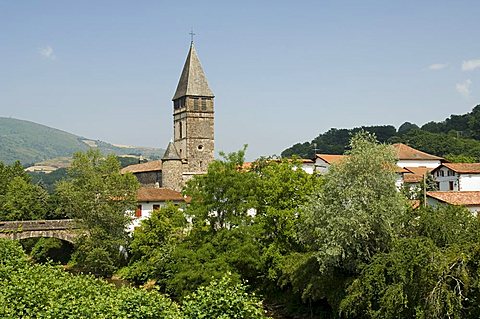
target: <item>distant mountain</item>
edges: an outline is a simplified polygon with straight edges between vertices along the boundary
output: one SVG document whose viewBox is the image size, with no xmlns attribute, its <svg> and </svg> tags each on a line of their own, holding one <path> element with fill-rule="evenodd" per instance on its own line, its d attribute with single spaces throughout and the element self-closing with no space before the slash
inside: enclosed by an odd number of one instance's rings
<svg viewBox="0 0 480 319">
<path fill-rule="evenodd" d="M 115 145 L 102 141 L 89 139 L 43 125 L 28 121 L 11 118 L 0 117 L 0 161 L 7 164 L 12 163 L 18 159 L 23 165 L 32 164 L 54 158 L 63 157 L 70 157 L 74 153 L 78 151 L 84 151 L 90 148 L 97 148 L 103 153 L 108 154 L 113 153 L 119 155 L 141 155 L 148 158 L 158 158 L 163 155 L 164 149 L 125 146 Z"/>
<path fill-rule="evenodd" d="M 332 128 L 326 132 L 320 134 L 312 140 L 296 144 L 286 149 L 281 153 L 282 157 L 298 156 L 304 158 L 313 158 L 315 153 L 343 154 L 347 150 L 351 135 L 361 130 L 367 131 L 375 134 L 378 140 L 383 143 L 404 143 L 423 151 L 432 154 L 445 157 L 452 161 L 480 161 L 480 105 L 477 105 L 472 111 L 462 115 L 453 115 L 441 122 L 429 122 L 420 127 L 418 125 L 408 122 L 403 123 L 397 130 L 394 126 L 390 125 L 366 126 L 349 129 L 342 129 Z"/>
</svg>

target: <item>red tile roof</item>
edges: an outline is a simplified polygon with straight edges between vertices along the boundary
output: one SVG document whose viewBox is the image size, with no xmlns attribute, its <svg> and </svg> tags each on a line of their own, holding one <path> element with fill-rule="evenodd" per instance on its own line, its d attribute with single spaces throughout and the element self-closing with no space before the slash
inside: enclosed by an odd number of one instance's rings
<svg viewBox="0 0 480 319">
<path fill-rule="evenodd" d="M 128 172 L 135 173 L 145 172 L 156 171 L 161 171 L 162 169 L 162 161 L 160 160 L 156 160 L 158 161 L 154 161 L 138 164 L 130 165 L 122 169 L 121 172 L 123 174 Z"/>
<path fill-rule="evenodd" d="M 152 202 L 175 201 L 188 201 L 188 198 L 186 198 L 179 192 L 170 189 L 164 188 L 152 188 L 142 187 L 137 192 L 137 202 Z"/>
<path fill-rule="evenodd" d="M 424 175 L 428 173 L 429 173 L 435 169 L 431 168 L 430 168 L 422 166 L 420 167 L 403 167 L 407 170 L 414 174 L 420 175 Z"/>
<path fill-rule="evenodd" d="M 409 146 L 402 143 L 392 144 L 396 152 L 397 158 L 401 160 L 444 160 L 444 158 L 429 154 L 415 149 Z"/>
<path fill-rule="evenodd" d="M 347 157 L 347 155 L 343 155 L 327 154 L 316 154 L 316 158 L 319 158 L 329 164 L 335 163 Z"/>
<path fill-rule="evenodd" d="M 434 168 L 420 167 L 406 167 L 404 168 L 412 173 L 408 173 L 404 174 L 404 183 L 418 183 L 423 181 L 424 175 L 431 172 Z"/>
<path fill-rule="evenodd" d="M 411 173 L 411 171 L 405 168 L 397 166 L 396 164 L 394 168 L 394 169 L 396 173 L 405 173 L 403 174 Z"/>
<path fill-rule="evenodd" d="M 427 196 L 438 200 L 442 202 L 454 205 L 462 205 L 467 206 L 480 205 L 480 191 L 430 191 L 432 192 L 427 192 Z"/>
<path fill-rule="evenodd" d="M 413 174 L 404 174 L 403 178 L 403 182 L 406 183 L 419 183 L 423 181 L 423 175 Z"/>
<path fill-rule="evenodd" d="M 444 166 L 455 172 L 459 173 L 468 174 L 480 174 L 480 163 L 443 163 L 443 167 Z"/>
</svg>

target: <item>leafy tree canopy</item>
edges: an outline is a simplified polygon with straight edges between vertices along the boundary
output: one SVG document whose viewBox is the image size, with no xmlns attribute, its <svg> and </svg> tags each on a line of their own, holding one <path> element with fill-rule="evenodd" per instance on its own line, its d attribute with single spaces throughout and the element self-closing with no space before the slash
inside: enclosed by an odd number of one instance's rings
<svg viewBox="0 0 480 319">
<path fill-rule="evenodd" d="M 318 190 L 302 210 L 303 221 L 300 225 L 301 229 L 299 233 L 300 239 L 315 250 L 321 273 L 332 267 L 342 267 L 346 272 L 357 273 L 361 264 L 369 261 L 375 253 L 388 250 L 396 234 L 396 224 L 404 213 L 406 205 L 402 196 L 397 190 L 395 184 L 395 155 L 390 146 L 377 143 L 374 136 L 365 132 L 360 132 L 352 138 L 350 156 L 336 165 L 331 166 L 329 172 L 325 175 L 323 187 Z"/>
<path fill-rule="evenodd" d="M 51 208 L 50 198 L 47 192 L 39 185 L 32 184 L 30 178 L 18 161 L 11 165 L 5 165 L 0 162 L 0 220 L 19 220 L 42 219 L 47 217 Z"/>
<path fill-rule="evenodd" d="M 111 274 L 117 267 L 121 261 L 119 254 L 119 248 L 127 242 L 126 228 L 131 219 L 128 213 L 134 211 L 136 204 L 136 191 L 138 187 L 138 182 L 134 176 L 130 174 L 120 175 L 120 166 L 115 156 L 111 155 L 104 157 L 97 151 L 91 150 L 85 153 L 76 153 L 71 167 L 68 172 L 69 179 L 58 183 L 57 192 L 61 207 L 70 218 L 75 218 L 85 231 L 76 244 L 77 249 L 73 257 L 77 265 L 88 271 L 98 274 Z"/>
<path fill-rule="evenodd" d="M 479 286 L 478 265 L 480 261 L 480 248 L 478 244 L 480 224 L 479 220 L 466 209 L 461 207 L 442 206 L 435 208 L 422 208 L 413 212 L 407 227 L 409 233 L 397 241 L 391 251 L 377 254 L 365 267 L 358 278 L 349 286 L 347 296 L 342 302 L 340 308 L 342 317 L 373 318 L 478 318 L 480 311 L 478 300 Z"/>
</svg>

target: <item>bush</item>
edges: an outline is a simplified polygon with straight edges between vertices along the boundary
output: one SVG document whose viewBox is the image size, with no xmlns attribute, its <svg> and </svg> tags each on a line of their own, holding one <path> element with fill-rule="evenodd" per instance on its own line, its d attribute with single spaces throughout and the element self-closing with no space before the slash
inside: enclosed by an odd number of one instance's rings
<svg viewBox="0 0 480 319">
<path fill-rule="evenodd" d="M 177 305 L 169 299 L 156 291 L 147 292 L 143 290 L 127 287 L 119 288 L 91 276 L 75 275 L 65 272 L 62 268 L 49 265 L 29 265 L 19 243 L 6 240 L 0 240 L 0 318 L 125 318 L 155 318 L 178 319 L 182 317 Z"/>
<path fill-rule="evenodd" d="M 228 274 L 219 281 L 213 280 L 209 285 L 198 288 L 196 292 L 191 295 L 186 297 L 182 306 L 184 313 L 185 319 L 215 318 L 228 319 L 232 318 L 253 319 L 257 319 L 268 318 L 265 314 L 260 301 L 253 293 L 247 293 L 245 284 L 233 284 Z"/>
</svg>

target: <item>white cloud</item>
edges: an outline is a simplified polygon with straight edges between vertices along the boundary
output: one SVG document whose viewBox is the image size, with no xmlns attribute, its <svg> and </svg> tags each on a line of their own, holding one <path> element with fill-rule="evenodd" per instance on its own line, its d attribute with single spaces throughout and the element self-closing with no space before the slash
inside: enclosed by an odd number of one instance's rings
<svg viewBox="0 0 480 319">
<path fill-rule="evenodd" d="M 471 71 L 477 69 L 475 68 L 480 68 L 480 59 L 477 59 L 473 60 L 463 61 L 462 66 L 462 70 L 465 71 Z"/>
<path fill-rule="evenodd" d="M 56 59 L 53 48 L 50 46 L 46 46 L 39 49 L 39 51 L 40 55 L 47 59 L 54 60 Z"/>
<path fill-rule="evenodd" d="M 470 89 L 472 82 L 470 79 L 468 79 L 464 81 L 464 82 L 456 84 L 456 89 L 458 93 L 459 93 L 466 98 L 468 98 L 469 97 L 471 92 Z"/>
<path fill-rule="evenodd" d="M 448 64 L 436 63 L 438 64 L 433 64 L 428 67 L 431 70 L 440 70 L 445 68 L 449 65 Z"/>
</svg>

